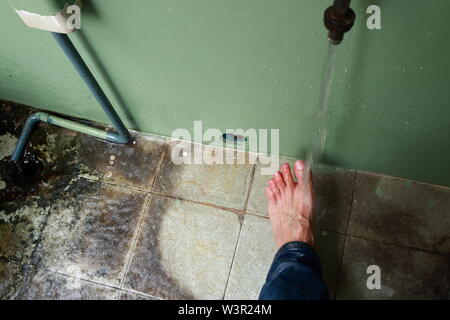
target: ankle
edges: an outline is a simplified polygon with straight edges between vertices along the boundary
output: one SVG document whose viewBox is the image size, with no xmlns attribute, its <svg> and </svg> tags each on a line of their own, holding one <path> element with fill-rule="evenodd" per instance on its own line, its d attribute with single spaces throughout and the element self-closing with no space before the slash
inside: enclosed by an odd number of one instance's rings
<svg viewBox="0 0 450 320">
<path fill-rule="evenodd" d="M 297 236 L 295 241 L 299 241 L 304 242 L 312 246 L 314 246 L 314 238 L 313 229 L 311 223 L 307 222 L 305 222 L 300 224 L 300 228 L 298 232 L 297 231 Z"/>
</svg>

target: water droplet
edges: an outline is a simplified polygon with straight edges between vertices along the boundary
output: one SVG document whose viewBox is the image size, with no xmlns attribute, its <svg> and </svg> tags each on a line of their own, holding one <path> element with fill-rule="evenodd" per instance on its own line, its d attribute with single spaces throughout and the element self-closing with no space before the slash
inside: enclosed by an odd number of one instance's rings
<svg viewBox="0 0 450 320">
<path fill-rule="evenodd" d="M 422 66 L 420 66 L 420 70 L 424 70 L 424 67 Z"/>
<path fill-rule="evenodd" d="M 347 73 L 348 71 L 348 69 L 345 69 L 344 72 Z"/>
</svg>

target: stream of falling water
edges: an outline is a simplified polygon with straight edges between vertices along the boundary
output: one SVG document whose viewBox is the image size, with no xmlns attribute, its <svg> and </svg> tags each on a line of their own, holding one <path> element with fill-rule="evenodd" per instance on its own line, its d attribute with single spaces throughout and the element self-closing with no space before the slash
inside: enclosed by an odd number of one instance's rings
<svg viewBox="0 0 450 320">
<path fill-rule="evenodd" d="M 306 166 L 304 172 L 308 172 L 321 157 L 325 146 L 327 135 L 327 119 L 329 103 L 329 98 L 335 69 L 335 65 L 337 46 L 335 45 L 329 44 L 327 56 L 325 63 L 321 81 L 320 94 L 313 126 L 313 136 L 307 152 L 306 161 Z M 310 175 L 305 173 L 303 177 L 305 183 L 309 183 Z"/>
</svg>

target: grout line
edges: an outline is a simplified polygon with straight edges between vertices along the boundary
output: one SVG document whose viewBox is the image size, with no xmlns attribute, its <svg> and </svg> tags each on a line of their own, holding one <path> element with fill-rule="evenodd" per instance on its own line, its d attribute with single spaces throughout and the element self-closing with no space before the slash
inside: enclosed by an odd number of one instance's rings
<svg viewBox="0 0 450 320">
<path fill-rule="evenodd" d="M 256 170 L 256 164 L 253 164 L 252 167 L 250 174 L 250 179 L 249 188 L 248 188 L 245 200 L 244 205 L 243 211 L 246 211 L 247 207 L 251 192 L 253 188 L 254 182 L 254 177 Z"/>
<path fill-rule="evenodd" d="M 115 186 L 123 188 L 130 189 L 142 192 L 147 194 L 150 192 L 144 188 L 127 185 L 122 184 L 111 181 L 107 181 L 107 180 L 93 178 L 85 176 L 81 174 L 77 176 L 80 177 L 80 178 L 94 182 L 98 182 L 104 184 Z"/>
<path fill-rule="evenodd" d="M 239 215 L 243 215 L 247 213 L 245 210 L 241 210 L 233 208 L 216 205 L 212 203 L 193 200 L 176 196 L 161 192 L 155 191 L 151 191 L 137 187 L 115 183 L 116 182 L 100 180 L 100 179 L 91 178 L 81 175 L 79 175 L 80 178 L 91 181 L 96 182 L 103 184 L 110 185 L 127 189 L 131 189 L 150 195 L 152 194 L 160 196 L 184 201 L 202 205 L 215 208 L 220 210 L 232 212 Z M 259 215 L 252 213 L 248 213 L 257 216 Z M 248 200 L 249 192 L 247 195 L 247 202 Z M 259 216 L 262 217 L 264 216 Z"/>
<path fill-rule="evenodd" d="M 240 219 L 240 225 L 238 234 L 233 254 L 230 265 L 230 267 L 227 279 L 226 284 L 222 298 L 222 300 L 224 300 L 227 292 L 230 279 L 232 270 L 235 263 L 235 258 L 238 247 L 239 242 L 243 224 L 243 219 Z M 243 215 L 242 218 L 244 218 Z"/>
<path fill-rule="evenodd" d="M 149 191 L 153 191 L 154 187 L 159 176 L 163 161 L 166 154 L 166 152 L 168 152 L 169 145 L 166 141 L 163 147 L 164 149 L 162 153 L 158 162 L 157 169 L 154 176 L 153 180 L 150 186 Z"/>
<path fill-rule="evenodd" d="M 267 216 L 264 216 L 260 214 L 255 213 L 246 211 L 245 214 L 246 215 L 248 215 L 256 217 L 263 218 L 269 220 L 271 219 Z"/>
<path fill-rule="evenodd" d="M 242 216 L 246 214 L 245 211 L 232 208 L 215 205 L 211 203 L 198 201 L 193 200 L 167 194 L 155 191 L 151 191 L 150 194 L 152 194 L 163 197 L 178 200 L 184 201 L 192 203 L 206 206 L 210 207 L 224 211 L 231 212 L 237 214 L 238 216 Z"/>
<path fill-rule="evenodd" d="M 340 254 L 339 263 L 337 272 L 337 276 L 335 284 L 334 293 L 334 300 L 337 300 L 337 296 L 340 282 L 342 277 L 343 263 L 343 261 L 345 249 L 347 245 L 348 239 L 347 235 L 345 235 L 344 240 L 343 247 Z"/>
<path fill-rule="evenodd" d="M 95 285 L 112 289 L 117 290 L 117 296 L 114 298 L 118 298 L 118 297 L 121 292 L 125 292 L 129 293 L 143 296 L 160 300 L 164 300 L 162 298 L 155 296 L 150 295 L 145 293 L 133 290 L 125 289 L 121 289 L 120 287 L 103 283 L 98 282 L 93 280 L 80 277 L 78 277 L 58 271 L 44 268 L 45 272 L 50 273 L 56 274 L 67 278 L 75 279 L 90 283 Z"/>
<path fill-rule="evenodd" d="M 127 261 L 125 265 L 125 269 L 122 278 L 120 282 L 119 287 L 122 291 L 126 276 L 128 273 L 131 263 L 132 257 L 133 259 L 133 254 L 137 245 L 138 240 L 145 217 L 146 217 L 148 208 L 150 201 L 151 196 L 147 194 L 147 198 L 142 215 L 139 222 L 138 227 L 134 236 L 132 243 L 132 245 L 127 256 Z"/>
<path fill-rule="evenodd" d="M 347 218 L 345 229 L 344 233 L 347 235 L 350 222 L 352 214 L 353 206 L 355 191 L 359 175 L 356 171 L 355 176 L 352 186 L 351 193 L 351 194 Z"/>
<path fill-rule="evenodd" d="M 337 273 L 337 277 L 335 285 L 334 294 L 334 299 L 336 299 L 338 291 L 339 284 L 341 279 L 341 276 L 343 261 L 345 250 L 347 243 L 348 230 L 352 213 L 353 208 L 353 204 L 355 192 L 356 184 L 357 186 L 357 181 L 359 176 L 358 172 L 355 172 L 355 177 L 352 185 L 352 189 L 348 214 L 344 233 L 345 239 L 344 237 L 344 242 L 343 247 L 341 251 L 339 259 L 339 263 Z"/>
<path fill-rule="evenodd" d="M 392 176 L 385 174 L 378 173 L 359 170 L 351 169 L 345 169 L 347 170 L 351 170 L 356 172 L 356 173 L 377 177 L 383 179 L 387 179 L 396 181 L 401 182 L 409 182 L 413 184 L 423 185 L 428 186 L 433 188 L 442 189 L 449 191 L 450 191 L 450 186 L 447 186 L 441 185 L 425 182 L 414 180 L 399 177 L 395 176 Z"/>
<path fill-rule="evenodd" d="M 433 255 L 441 256 L 446 258 L 450 257 L 450 254 L 447 254 L 422 248 L 411 246 L 399 244 L 388 242 L 366 238 L 362 236 L 347 234 L 347 237 L 363 240 L 370 242 L 373 242 L 382 244 L 388 246 L 393 246 L 399 248 L 423 252 Z"/>
<path fill-rule="evenodd" d="M 151 298 L 155 300 L 165 300 L 164 298 L 147 294 L 137 291 L 125 289 L 120 289 L 119 292 L 120 293 L 122 293 L 123 292 L 138 295 L 145 297 Z M 120 296 L 120 294 L 119 294 L 119 298 Z"/>
<path fill-rule="evenodd" d="M 55 270 L 44 268 L 44 269 L 47 273 L 51 273 L 78 280 L 80 280 L 94 284 L 99 286 L 106 287 L 112 289 L 119 290 L 121 289 L 117 286 L 112 285 L 95 281 L 90 279 L 87 279 L 82 277 L 78 277 Z"/>
<path fill-rule="evenodd" d="M 319 229 L 321 232 L 325 232 L 339 235 L 345 236 L 345 234 L 341 232 L 332 230 L 330 229 L 321 228 Z"/>
</svg>

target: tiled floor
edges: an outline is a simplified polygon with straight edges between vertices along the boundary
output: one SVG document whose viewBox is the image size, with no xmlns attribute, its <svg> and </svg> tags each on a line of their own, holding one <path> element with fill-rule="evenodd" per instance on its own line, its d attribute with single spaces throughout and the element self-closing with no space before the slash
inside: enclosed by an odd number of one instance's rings
<svg viewBox="0 0 450 320">
<path fill-rule="evenodd" d="M 33 152 L 44 162 L 45 169 L 38 183 L 27 187 L 14 187 L 5 172 L 6 163 L 30 109 L 8 103 L 0 103 L 0 298 L 7 299 L 256 299 L 276 250 L 272 237 L 263 191 L 268 177 L 260 174 L 261 164 L 210 165 L 174 164 L 169 160 L 175 145 L 161 137 L 136 135 L 134 144 L 127 146 L 114 145 L 97 139 L 41 124 L 31 140 Z M 334 299 L 448 299 L 450 284 L 450 189 L 387 177 L 327 167 L 315 169 L 319 229 L 316 248 L 323 264 L 324 278 Z M 366 268 L 375 264 L 381 269 L 381 289 L 368 289 L 366 284 L 369 275 Z M 190 144 L 183 144 L 182 154 L 189 157 L 196 152 Z M 215 158 L 219 149 L 203 147 Z M 242 154 L 227 151 L 225 156 L 237 158 Z"/>
</svg>

